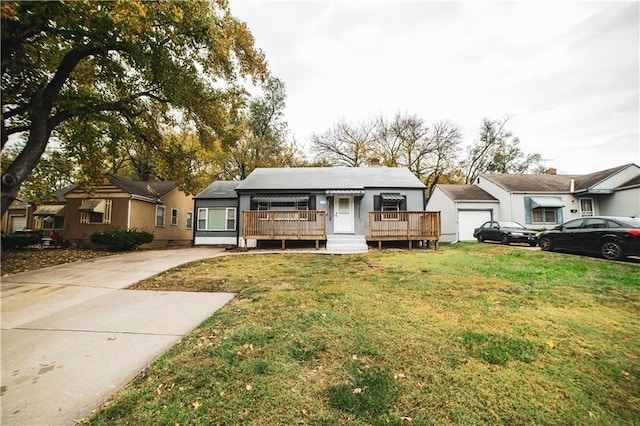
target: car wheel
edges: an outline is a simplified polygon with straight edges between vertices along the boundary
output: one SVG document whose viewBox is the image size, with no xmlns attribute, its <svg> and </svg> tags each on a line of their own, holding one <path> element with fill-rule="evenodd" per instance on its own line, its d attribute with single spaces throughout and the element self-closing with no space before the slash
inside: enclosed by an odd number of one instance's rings
<svg viewBox="0 0 640 426">
<path fill-rule="evenodd" d="M 547 237 L 542 237 L 539 241 L 539 245 L 542 251 L 552 251 L 553 249 L 551 240 Z"/>
<path fill-rule="evenodd" d="M 607 241 L 602 244 L 601 249 L 601 253 L 604 258 L 611 260 L 617 260 L 622 258 L 623 256 L 622 248 L 618 242 L 612 241 Z"/>
<path fill-rule="evenodd" d="M 483 243 L 484 242 L 484 238 L 480 235 L 478 235 L 477 240 L 479 243 Z"/>
<path fill-rule="evenodd" d="M 509 236 L 505 234 L 501 236 L 501 243 L 504 245 L 509 245 L 510 241 L 510 240 Z"/>
</svg>

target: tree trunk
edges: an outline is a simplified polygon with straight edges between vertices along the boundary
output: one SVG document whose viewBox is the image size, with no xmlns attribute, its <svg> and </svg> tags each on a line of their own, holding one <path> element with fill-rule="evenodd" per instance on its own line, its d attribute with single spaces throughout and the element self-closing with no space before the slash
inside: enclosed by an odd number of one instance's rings
<svg viewBox="0 0 640 426">
<path fill-rule="evenodd" d="M 48 127 L 48 107 L 41 107 L 34 111 L 28 139 L 24 149 L 22 151 L 6 170 L 1 179 L 1 211 L 3 215 L 8 209 L 12 202 L 17 198 L 21 185 L 27 177 L 31 171 L 35 168 L 46 148 L 51 131 Z"/>
</svg>

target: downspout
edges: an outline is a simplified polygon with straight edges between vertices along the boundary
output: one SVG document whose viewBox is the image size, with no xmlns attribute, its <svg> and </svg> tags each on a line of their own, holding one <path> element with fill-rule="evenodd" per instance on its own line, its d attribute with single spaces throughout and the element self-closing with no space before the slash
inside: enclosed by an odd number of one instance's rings
<svg viewBox="0 0 640 426">
<path fill-rule="evenodd" d="M 241 224 L 240 221 L 241 214 L 240 213 L 240 194 L 236 192 L 237 193 L 236 212 L 236 225 L 237 223 L 236 230 L 236 246 L 240 248 L 240 226 L 244 226 L 244 224 Z"/>
<path fill-rule="evenodd" d="M 196 213 L 197 211 L 195 198 L 192 198 L 193 202 L 192 221 L 192 247 L 195 246 L 196 226 L 197 226 L 196 217 Z"/>
</svg>

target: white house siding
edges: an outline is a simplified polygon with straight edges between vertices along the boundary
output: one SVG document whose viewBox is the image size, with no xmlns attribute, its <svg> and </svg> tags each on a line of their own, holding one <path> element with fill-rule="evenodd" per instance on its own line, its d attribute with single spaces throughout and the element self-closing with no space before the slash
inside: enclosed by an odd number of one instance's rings
<svg viewBox="0 0 640 426">
<path fill-rule="evenodd" d="M 447 212 L 455 212 L 455 202 L 445 194 L 437 186 L 433 192 L 428 201 L 426 209 L 428 211 L 441 211 L 441 236 L 440 241 L 445 242 L 449 242 L 456 241 L 457 237 L 457 232 L 456 217 L 450 213 L 448 215 Z"/>
<path fill-rule="evenodd" d="M 497 211 L 499 206 L 497 201 L 454 201 L 440 189 L 436 187 L 427 204 L 426 211 L 441 211 L 441 242 L 449 242 L 469 240 L 473 237 L 461 235 L 459 227 L 461 212 L 463 222 L 475 213 L 476 211 L 479 217 L 486 217 L 498 220 Z M 462 234 L 469 234 L 462 229 Z M 476 226 L 480 226 L 483 222 Z"/>
<path fill-rule="evenodd" d="M 607 190 L 618 187 L 622 185 L 626 182 L 635 177 L 640 173 L 640 167 L 632 163 L 630 166 L 623 169 L 611 176 L 605 179 L 597 185 L 593 186 L 592 190 L 593 189 L 598 190 L 602 189 Z"/>
<path fill-rule="evenodd" d="M 508 212 L 501 212 L 501 220 L 509 220 L 518 222 L 530 228 L 545 228 L 549 229 L 559 224 L 575 218 L 580 218 L 579 214 L 578 201 L 573 195 L 557 193 L 516 193 L 510 194 L 511 210 Z M 557 222 L 554 224 L 536 224 L 526 220 L 525 198 L 530 197 L 549 197 L 560 198 L 565 206 L 560 209 L 561 213 L 557 215 Z M 571 210 L 577 210 L 577 213 L 572 213 Z M 491 194 L 498 198 L 496 194 Z"/>
<path fill-rule="evenodd" d="M 598 197 L 597 204 L 597 211 L 599 215 L 618 216 L 640 217 L 640 188 L 628 188 L 630 189 L 619 190 L 610 196 L 604 197 Z"/>
</svg>

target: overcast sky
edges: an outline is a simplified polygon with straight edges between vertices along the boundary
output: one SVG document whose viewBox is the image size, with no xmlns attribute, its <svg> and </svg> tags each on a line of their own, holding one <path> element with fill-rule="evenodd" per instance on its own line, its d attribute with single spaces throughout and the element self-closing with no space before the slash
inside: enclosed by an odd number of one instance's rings
<svg viewBox="0 0 640 426">
<path fill-rule="evenodd" d="M 235 16 L 246 23 L 269 62 L 271 72 L 285 83 L 287 94 L 286 120 L 299 145 L 308 146 L 310 135 L 323 133 L 340 120 L 357 121 L 381 115 L 391 118 L 398 111 L 417 115 L 429 122 L 439 119 L 450 119 L 462 128 L 465 145 L 477 139 L 479 126 L 484 117 L 495 119 L 511 116 L 508 127 L 521 141 L 521 147 L 526 153 L 540 152 L 548 167 L 556 167 L 559 173 L 588 173 L 632 162 L 640 164 L 639 29 L 639 2 L 554 2 L 354 1 L 263 1 L 231 0 L 230 7 Z"/>
</svg>

